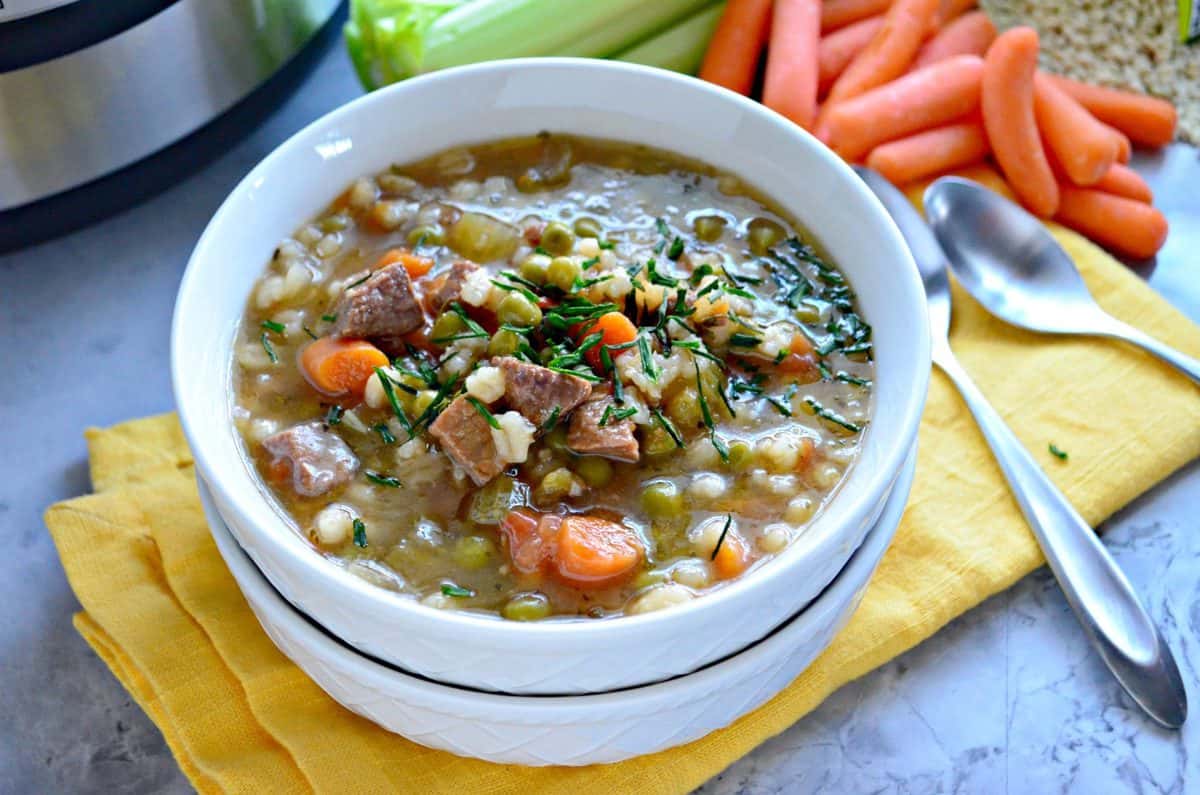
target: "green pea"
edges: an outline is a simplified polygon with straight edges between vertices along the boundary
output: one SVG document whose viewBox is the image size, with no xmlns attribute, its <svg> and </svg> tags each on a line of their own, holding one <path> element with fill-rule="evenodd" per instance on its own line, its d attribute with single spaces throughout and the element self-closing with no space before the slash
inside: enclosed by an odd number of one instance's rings
<svg viewBox="0 0 1200 795">
<path fill-rule="evenodd" d="M 684 511 L 684 498 L 673 482 L 662 480 L 656 480 L 646 485 L 643 489 L 641 496 L 641 505 L 644 512 L 652 519 L 667 519 L 681 515 Z"/>
<path fill-rule="evenodd" d="M 580 266 L 572 258 L 560 256 L 553 259 L 548 267 L 546 281 L 550 284 L 565 292 L 569 292 L 581 272 Z"/>
<path fill-rule="evenodd" d="M 728 443 L 729 459 L 726 465 L 736 471 L 741 471 L 747 468 L 751 464 L 753 456 L 753 448 L 749 443 L 743 440 L 734 440 Z"/>
<path fill-rule="evenodd" d="M 321 230 L 327 233 L 344 230 L 350 225 L 350 220 L 346 215 L 340 214 L 335 214 L 322 219 L 319 223 Z"/>
<path fill-rule="evenodd" d="M 444 312 L 435 320 L 431 333 L 431 340 L 441 340 L 445 341 L 466 331 L 466 326 L 461 317 L 452 312 Z"/>
<path fill-rule="evenodd" d="M 603 231 L 601 224 L 595 219 L 588 217 L 580 217 L 575 221 L 573 226 L 575 235 L 582 238 L 599 238 Z"/>
<path fill-rule="evenodd" d="M 453 550 L 453 558 L 456 564 L 465 569 L 472 570 L 478 570 L 487 566 L 495 550 L 495 546 L 491 539 L 483 536 L 463 536 L 458 539 Z"/>
<path fill-rule="evenodd" d="M 504 329 L 500 329 L 490 339 L 487 350 L 488 354 L 492 356 L 499 356 L 512 355 L 516 353 L 522 341 L 522 337 L 515 332 Z"/>
<path fill-rule="evenodd" d="M 715 215 L 698 216 L 693 222 L 693 228 L 697 236 L 702 240 L 710 243 L 719 240 L 723 234 L 726 223 L 726 221 L 723 217 Z"/>
<path fill-rule="evenodd" d="M 536 284 L 544 284 L 546 280 L 548 268 L 551 262 L 551 258 L 545 255 L 539 254 L 532 254 L 523 261 L 520 266 L 519 271 L 521 277 Z"/>
<path fill-rule="evenodd" d="M 406 239 L 409 246 L 414 249 L 426 245 L 432 246 L 441 245 L 444 239 L 443 231 L 438 227 L 424 225 L 416 227 L 409 232 Z"/>
<path fill-rule="evenodd" d="M 545 476 L 535 491 L 538 498 L 543 501 L 562 497 L 568 495 L 575 482 L 575 476 L 566 467 L 561 467 L 552 471 Z"/>
<path fill-rule="evenodd" d="M 510 291 L 500 303 L 497 309 L 497 317 L 500 323 L 521 326 L 538 326 L 542 321 L 542 312 L 536 305 L 519 292 Z"/>
<path fill-rule="evenodd" d="M 575 471 L 590 487 L 601 488 L 607 485 L 613 478 L 613 469 L 611 463 L 606 459 L 594 456 L 583 456 L 575 466 Z"/>
<path fill-rule="evenodd" d="M 543 228 L 540 246 L 553 255 L 563 255 L 568 254 L 574 249 L 575 236 L 564 224 L 557 222 L 550 222 Z"/>
<path fill-rule="evenodd" d="M 502 616 L 508 620 L 521 621 L 530 621 L 542 619 L 550 615 L 551 611 L 551 606 L 548 598 L 540 592 L 530 592 L 514 595 L 501 609 Z"/>
<path fill-rule="evenodd" d="M 775 222 L 765 218 L 756 218 L 750 221 L 747 230 L 748 243 L 752 253 L 758 256 L 766 255 L 770 248 L 782 240 L 786 233 L 782 226 Z"/>
</svg>

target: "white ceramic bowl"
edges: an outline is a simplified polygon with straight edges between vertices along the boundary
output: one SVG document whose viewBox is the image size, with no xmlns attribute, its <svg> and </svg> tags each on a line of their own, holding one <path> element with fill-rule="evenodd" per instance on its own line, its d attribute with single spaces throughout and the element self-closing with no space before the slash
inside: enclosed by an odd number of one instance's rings
<svg viewBox="0 0 1200 795">
<path fill-rule="evenodd" d="M 929 378 L 930 359 L 923 291 L 908 250 L 884 209 L 846 165 L 807 133 L 756 103 L 698 80 L 650 68 L 595 60 L 538 59 L 487 63 L 435 73 L 369 94 L 323 117 L 285 142 L 251 171 L 219 208 L 192 255 L 180 289 L 172 330 L 173 381 L 179 413 L 200 472 L 236 539 L 286 599 L 356 649 L 429 678 L 486 690 L 550 694 L 598 692 L 656 681 L 694 670 L 759 640 L 819 593 L 834 577 L 873 524 L 914 440 Z M 355 177 L 463 144 L 534 133 L 543 129 L 648 144 L 711 163 L 758 187 L 813 234 L 857 289 L 862 314 L 874 327 L 876 370 L 872 416 L 860 456 L 836 497 L 786 551 L 747 577 L 687 604 L 660 612 L 605 621 L 583 620 L 516 623 L 464 612 L 440 611 L 362 581 L 315 551 L 268 495 L 243 455 L 231 418 L 232 344 L 246 298 L 278 242 L 319 211 Z"/>
<path fill-rule="evenodd" d="M 365 718 L 422 745 L 499 763 L 530 765 L 580 765 L 615 762 L 690 742 L 725 726 L 766 702 L 795 679 L 831 641 L 860 603 L 867 584 L 894 535 L 908 497 L 915 464 L 914 449 L 879 519 L 844 569 L 812 603 L 766 638 L 743 651 L 699 671 L 664 682 L 610 693 L 559 697 L 497 695 L 452 687 L 410 676 L 365 657 L 321 630 L 278 595 L 225 529 L 201 481 L 200 490 L 216 543 L 258 619 L 276 645 L 336 701 Z"/>
</svg>

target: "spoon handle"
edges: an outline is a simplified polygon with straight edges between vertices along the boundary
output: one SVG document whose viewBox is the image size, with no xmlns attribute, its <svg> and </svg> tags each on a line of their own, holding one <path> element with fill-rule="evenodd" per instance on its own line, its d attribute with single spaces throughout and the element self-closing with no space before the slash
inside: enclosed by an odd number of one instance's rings
<svg viewBox="0 0 1200 795">
<path fill-rule="evenodd" d="M 1139 598 L 1097 535 L 1054 485 L 973 382 L 947 347 L 935 345 L 934 361 L 955 384 L 982 431 L 1046 557 L 1050 567 L 1093 646 L 1128 694 L 1155 720 L 1171 729 L 1180 727 L 1187 715 L 1186 694 L 1175 660 Z"/>
<path fill-rule="evenodd" d="M 1105 334 L 1128 342 L 1142 348 L 1187 375 L 1194 382 L 1200 385 L 1200 360 L 1190 357 L 1150 336 L 1136 328 L 1109 316 L 1110 322 L 1104 330 Z"/>
</svg>

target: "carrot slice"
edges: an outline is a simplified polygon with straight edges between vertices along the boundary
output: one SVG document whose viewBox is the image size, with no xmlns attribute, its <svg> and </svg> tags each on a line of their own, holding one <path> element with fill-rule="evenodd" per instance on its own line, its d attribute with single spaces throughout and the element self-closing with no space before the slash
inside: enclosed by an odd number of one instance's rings
<svg viewBox="0 0 1200 795">
<path fill-rule="evenodd" d="M 775 0 L 762 98 L 763 104 L 806 129 L 811 129 L 816 113 L 820 5 L 819 0 Z"/>
<path fill-rule="evenodd" d="M 845 100 L 862 94 L 873 88 L 884 84 L 903 74 L 911 64 L 926 35 L 938 6 L 938 0 L 896 0 L 885 16 L 883 24 L 871 41 L 851 62 L 829 90 L 829 102 Z"/>
<path fill-rule="evenodd" d="M 812 344 L 807 337 L 802 334 L 795 334 L 789 346 L 789 353 L 780 360 L 775 366 L 776 370 L 781 373 L 791 373 L 808 372 L 817 368 Z"/>
<path fill-rule="evenodd" d="M 983 56 L 997 36 L 996 28 L 985 12 L 975 11 L 963 15 L 947 23 L 935 36 L 924 43 L 917 54 L 912 69 L 918 69 L 956 55 L 967 54 Z"/>
<path fill-rule="evenodd" d="M 878 144 L 953 121 L 974 111 L 979 105 L 983 61 L 975 56 L 964 55 L 954 57 L 906 75 L 854 98 L 838 103 L 828 110 L 825 121 L 825 131 L 829 144 L 847 160 L 856 161 Z"/>
<path fill-rule="evenodd" d="M 1135 170 L 1116 162 L 1105 174 L 1101 179 L 1091 186 L 1093 189 L 1120 196 L 1149 204 L 1153 201 L 1153 193 L 1149 186 Z"/>
<path fill-rule="evenodd" d="M 1102 178 L 1117 159 L 1117 139 L 1110 134 L 1110 130 L 1071 97 L 1059 89 L 1042 74 L 1034 74 L 1034 108 L 1039 131 L 1068 178 L 1076 185 L 1089 186 Z"/>
<path fill-rule="evenodd" d="M 330 396 L 349 394 L 360 398 L 365 390 L 366 383 L 377 367 L 387 366 L 389 358 L 371 343 L 363 340 L 322 337 L 306 346 L 300 356 L 300 363 L 303 374 L 316 389 Z"/>
<path fill-rule="evenodd" d="M 563 518 L 558 532 L 555 559 L 557 573 L 564 582 L 578 588 L 596 588 L 614 586 L 632 576 L 644 557 L 644 545 L 632 530 L 622 525 L 602 518 L 586 515 L 571 515 Z"/>
<path fill-rule="evenodd" d="M 876 15 L 853 23 L 821 38 L 818 47 L 818 95 L 823 96 L 858 53 L 862 51 L 872 39 L 883 24 L 883 15 Z"/>
<path fill-rule="evenodd" d="M 706 51 L 698 76 L 708 82 L 722 86 L 747 96 L 751 91 L 760 55 L 767 40 L 771 14 L 771 0 L 730 0 L 723 12 Z"/>
<path fill-rule="evenodd" d="M 1059 195 L 1058 186 L 1041 142 L 1034 109 L 1034 76 L 1036 71 L 1039 45 L 1037 31 L 1028 27 L 1015 27 L 1000 35 L 989 49 L 984 64 L 981 102 L 987 135 L 999 166 L 1021 202 L 1034 213 L 1043 217 L 1053 216 L 1058 207 Z"/>
<path fill-rule="evenodd" d="M 602 367 L 602 359 L 600 351 L 603 346 L 611 346 L 622 345 L 633 342 L 637 337 L 637 330 L 633 323 L 624 315 L 620 312 L 614 311 L 602 315 L 579 336 L 580 341 L 598 332 L 602 335 L 599 343 L 585 351 L 585 357 L 594 370 L 600 371 Z M 614 357 L 627 351 L 614 351 L 610 353 Z"/>
<path fill-rule="evenodd" d="M 933 18 L 932 32 L 936 32 L 977 6 L 976 0 L 941 0 L 939 7 Z"/>
<path fill-rule="evenodd" d="M 1132 151 L 1132 145 L 1128 136 L 1110 125 L 1106 125 L 1117 143 L 1117 163 L 1127 164 L 1130 160 Z"/>
<path fill-rule="evenodd" d="M 1157 209 L 1140 201 L 1086 188 L 1065 185 L 1061 187 L 1061 202 L 1054 220 L 1117 252 L 1138 259 L 1151 258 L 1162 246 L 1168 234 L 1168 224 L 1164 215 Z"/>
<path fill-rule="evenodd" d="M 1048 75 L 1049 79 L 1060 89 L 1074 98 L 1097 118 L 1121 131 L 1135 143 L 1150 146 L 1162 146 L 1173 140 L 1177 119 L 1176 108 L 1168 101 L 1138 93 L 1091 85 L 1056 75 Z"/>
<path fill-rule="evenodd" d="M 895 184 L 902 185 L 935 174 L 981 161 L 989 152 L 987 135 L 978 117 L 922 132 L 877 146 L 868 156 L 865 162 Z"/>
<path fill-rule="evenodd" d="M 521 574 L 532 575 L 541 572 L 553 554 L 553 539 L 563 518 L 552 514 L 543 515 L 526 508 L 516 508 L 505 515 L 499 526 L 499 530 L 506 540 L 510 558 L 515 569 Z"/>
<path fill-rule="evenodd" d="M 737 530 L 730 528 L 716 551 L 711 563 L 718 579 L 731 579 L 743 573 L 753 560 L 749 546 Z"/>
<path fill-rule="evenodd" d="M 394 248 L 385 252 L 376 263 L 374 270 L 399 262 L 403 264 L 410 277 L 418 278 L 429 272 L 435 262 L 430 258 L 419 256 L 404 248 Z"/>
<path fill-rule="evenodd" d="M 881 14 L 886 11 L 892 0 L 827 0 L 822 4 L 821 13 L 821 34 L 829 33 L 866 18 Z"/>
</svg>

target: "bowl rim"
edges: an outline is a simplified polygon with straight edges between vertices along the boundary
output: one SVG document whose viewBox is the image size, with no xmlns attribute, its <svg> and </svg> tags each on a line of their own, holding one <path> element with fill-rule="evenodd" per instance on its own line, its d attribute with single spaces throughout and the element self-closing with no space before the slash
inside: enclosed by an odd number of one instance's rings
<svg viewBox="0 0 1200 795">
<path fill-rule="evenodd" d="M 250 577 L 250 586 L 264 594 L 271 608 L 311 639 L 306 647 L 326 649 L 325 653 L 349 659 L 364 673 L 395 686 L 422 691 L 462 704 L 487 705 L 543 712 L 547 710 L 570 710 L 582 706 L 612 706 L 636 703 L 644 705 L 647 699 L 666 698 L 674 691 L 707 685 L 720 685 L 732 667 L 751 664 L 753 660 L 769 653 L 778 645 L 807 630 L 820 609 L 837 610 L 854 596 L 850 589 L 866 588 L 895 538 L 915 476 L 918 446 L 914 443 L 909 450 L 897 480 L 898 493 L 890 494 L 878 521 L 835 578 L 817 596 L 764 638 L 702 668 L 661 681 L 640 684 L 608 691 L 571 694 L 521 694 L 479 690 L 415 675 L 357 650 L 284 598 L 241 545 L 218 511 L 203 479 L 196 477 L 203 510 L 218 549 L 240 589 L 247 587 L 243 578 L 233 574 L 236 567 Z M 895 521 L 886 529 L 880 523 L 894 514 Z M 237 563 L 229 564 L 229 555 L 235 556 Z"/>
<path fill-rule="evenodd" d="M 191 397 L 185 388 L 184 345 L 188 337 L 184 322 L 191 303 L 199 300 L 193 285 L 220 232 L 234 213 L 235 197 L 256 188 L 292 150 L 314 144 L 328 131 L 338 130 L 344 120 L 397 101 L 413 88 L 465 80 L 504 70 L 593 70 L 620 79 L 666 81 L 681 90 L 714 94 L 755 119 L 783 130 L 810 156 L 840 174 L 844 187 L 864 203 L 872 219 L 859 218 L 859 223 L 874 222 L 890 244 L 890 275 L 894 277 L 897 297 L 910 303 L 916 315 L 908 342 L 921 362 L 930 362 L 930 342 L 923 286 L 913 259 L 895 223 L 873 193 L 835 153 L 807 132 L 777 113 L 737 93 L 686 75 L 642 65 L 596 59 L 545 57 L 498 60 L 447 69 L 413 78 L 363 95 L 315 119 L 274 148 L 236 184 L 213 215 L 192 252 L 180 283 L 171 326 L 171 377 L 179 418 L 197 467 L 207 484 L 235 511 L 242 524 L 265 536 L 267 529 L 251 522 L 238 494 L 222 487 L 225 479 L 255 478 L 250 466 L 232 473 L 216 464 L 190 416 Z M 726 602 L 743 598 L 746 592 L 765 587 L 768 581 L 789 577 L 803 557 L 780 555 L 768 565 L 702 596 L 665 610 L 601 621 L 564 619 L 519 623 L 465 610 L 442 610 L 421 604 L 410 596 L 389 591 L 353 575 L 311 545 L 277 506 L 271 506 L 279 521 L 265 541 L 285 550 L 306 576 L 334 582 L 355 599 L 355 612 L 386 611 L 415 623 L 435 624 L 446 629 L 474 633 L 478 644 L 489 636 L 502 643 L 528 644 L 537 650 L 564 643 L 584 644 L 575 651 L 628 639 L 633 635 L 648 637 L 665 625 L 719 611 Z M 909 375 L 907 398 L 897 423 L 904 433 L 889 440 L 867 435 L 884 448 L 853 506 L 838 526 L 861 525 L 892 485 L 916 436 L 930 377 L 930 367 L 922 366 Z M 253 482 L 259 499 L 272 500 L 261 484 Z M 830 527 L 828 544 L 839 535 Z M 712 164 L 736 174 L 737 168 Z M 808 530 L 821 525 L 820 514 Z M 231 352 L 225 366 L 233 367 Z M 623 138 L 636 144 L 636 135 Z"/>
</svg>

